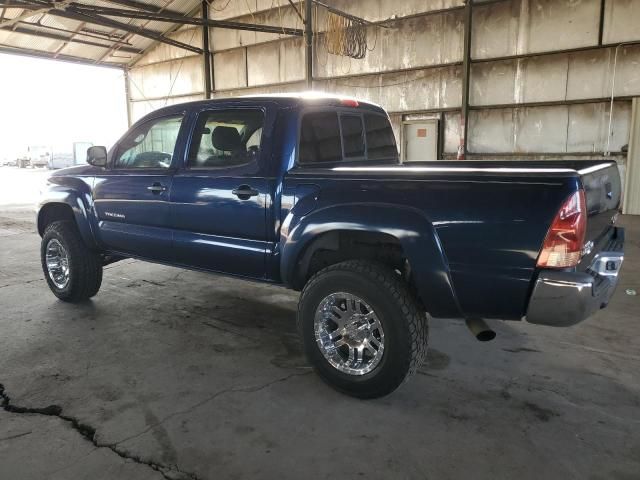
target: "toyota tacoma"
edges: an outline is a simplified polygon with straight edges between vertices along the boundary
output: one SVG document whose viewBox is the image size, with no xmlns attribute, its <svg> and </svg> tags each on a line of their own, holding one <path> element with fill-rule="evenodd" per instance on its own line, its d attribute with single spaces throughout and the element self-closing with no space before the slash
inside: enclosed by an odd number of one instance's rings
<svg viewBox="0 0 640 480">
<path fill-rule="evenodd" d="M 308 94 L 292 94 L 209 100 L 169 106 L 153 112 L 138 121 L 108 152 L 104 147 L 89 147 L 88 164 L 60 170 L 50 175 L 36 214 L 43 270 L 50 289 L 61 300 L 77 303 L 98 294 L 105 265 L 127 257 L 266 282 L 301 291 L 296 319 L 306 355 L 321 378 L 339 391 L 362 398 L 378 397 L 394 391 L 426 358 L 429 316 L 464 319 L 480 341 L 495 337 L 483 319 L 520 320 L 551 326 L 571 326 L 606 306 L 614 291 L 623 258 L 624 230 L 616 225 L 621 189 L 616 163 L 608 161 L 430 161 L 401 164 L 388 116 L 380 106 L 350 98 Z"/>
</svg>

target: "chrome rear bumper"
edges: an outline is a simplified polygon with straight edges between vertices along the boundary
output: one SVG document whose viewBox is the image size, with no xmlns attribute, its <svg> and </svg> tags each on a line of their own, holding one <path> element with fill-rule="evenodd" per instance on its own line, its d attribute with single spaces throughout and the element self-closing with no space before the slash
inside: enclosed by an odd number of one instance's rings
<svg viewBox="0 0 640 480">
<path fill-rule="evenodd" d="M 617 228 L 616 251 L 603 251 L 595 255 L 586 272 L 575 272 L 544 270 L 540 272 L 531 295 L 525 319 L 530 323 L 554 326 L 568 326 L 573 325 L 587 318 L 599 309 L 606 307 L 617 286 L 619 273 L 624 257 L 622 249 L 624 233 L 622 228 Z"/>
</svg>

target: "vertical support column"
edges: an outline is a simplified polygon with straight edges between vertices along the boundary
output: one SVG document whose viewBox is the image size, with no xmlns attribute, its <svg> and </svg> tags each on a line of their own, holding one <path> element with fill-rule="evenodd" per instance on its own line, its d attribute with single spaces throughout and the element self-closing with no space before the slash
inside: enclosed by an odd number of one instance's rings
<svg viewBox="0 0 640 480">
<path fill-rule="evenodd" d="M 603 43 L 604 23 L 605 19 L 606 1 L 607 0 L 601 0 L 600 11 L 599 25 L 598 40 L 598 44 L 600 47 Z"/>
<path fill-rule="evenodd" d="M 305 62 L 306 72 L 305 76 L 307 89 L 311 90 L 313 87 L 313 39 L 312 16 L 312 0 L 305 0 L 305 37 L 304 35 L 306 49 L 305 52 Z"/>
<path fill-rule="evenodd" d="M 437 160 L 444 160 L 445 131 L 445 115 L 442 111 L 439 115 L 438 125 L 437 150 Z"/>
<path fill-rule="evenodd" d="M 461 106 L 461 131 L 460 144 L 457 157 L 459 159 L 465 159 L 468 152 L 468 124 L 469 102 L 469 92 L 470 72 L 471 66 L 470 62 L 471 58 L 471 43 L 472 21 L 473 12 L 472 11 L 472 0 L 466 0 L 464 14 L 464 34 L 463 57 L 462 99 Z"/>
<path fill-rule="evenodd" d="M 127 121 L 127 127 L 130 127 L 132 123 L 131 100 L 130 95 L 130 85 L 129 72 L 128 67 L 125 67 L 123 71 L 124 75 L 124 79 L 125 99 L 126 103 Z"/>
<path fill-rule="evenodd" d="M 211 54 L 209 44 L 209 28 L 206 22 L 209 18 L 209 7 L 207 1 L 203 0 L 202 3 L 202 18 L 204 21 L 202 26 L 203 46 L 203 52 L 204 84 L 205 99 L 210 99 L 212 95 L 213 87 L 211 61 Z"/>
</svg>

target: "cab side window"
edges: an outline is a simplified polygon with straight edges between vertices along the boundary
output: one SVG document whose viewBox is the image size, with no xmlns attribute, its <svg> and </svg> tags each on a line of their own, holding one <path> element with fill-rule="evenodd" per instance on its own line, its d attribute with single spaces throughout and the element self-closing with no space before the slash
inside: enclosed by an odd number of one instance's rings
<svg viewBox="0 0 640 480">
<path fill-rule="evenodd" d="M 398 153 L 392 128 L 387 115 L 367 112 L 359 113 L 328 111 L 309 112 L 302 116 L 299 144 L 298 163 L 303 164 L 311 164 L 329 162 L 372 160 L 398 160 Z"/>
<path fill-rule="evenodd" d="M 299 162 L 307 164 L 325 162 L 334 162 L 342 160 L 342 148 L 338 115 L 336 112 L 315 112 L 304 115 L 301 126 L 300 143 Z"/>
<path fill-rule="evenodd" d="M 188 168 L 219 168 L 245 165 L 257 161 L 259 157 L 264 119 L 264 115 L 261 110 L 253 109 L 236 109 L 232 110 L 219 110 L 200 113 L 195 128 L 187 162 Z"/>
<path fill-rule="evenodd" d="M 137 127 L 133 130 L 120 142 L 114 162 L 114 168 L 133 169 L 144 168 L 157 169 L 170 167 L 183 118 L 182 114 L 158 119 L 152 120 Z"/>
<path fill-rule="evenodd" d="M 367 113 L 364 116 L 366 130 L 367 156 L 371 160 L 388 159 L 398 160 L 398 152 L 393 131 L 391 126 L 387 117 L 379 114 L 371 114 Z"/>
</svg>

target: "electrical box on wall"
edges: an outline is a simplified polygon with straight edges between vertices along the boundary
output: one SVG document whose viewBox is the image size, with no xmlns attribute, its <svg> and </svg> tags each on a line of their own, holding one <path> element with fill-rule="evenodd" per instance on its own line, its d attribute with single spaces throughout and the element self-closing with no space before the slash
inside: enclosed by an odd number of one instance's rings
<svg viewBox="0 0 640 480">
<path fill-rule="evenodd" d="M 439 121 L 436 119 L 424 119 L 426 120 L 405 121 L 402 125 L 402 160 L 405 162 L 415 161 L 438 160 L 438 127 Z"/>
</svg>

